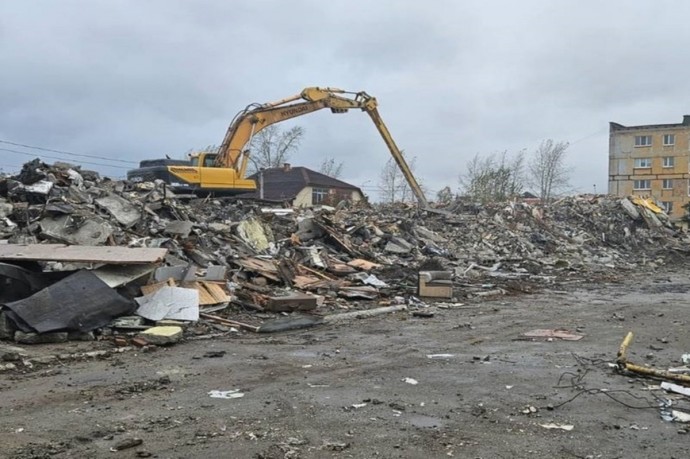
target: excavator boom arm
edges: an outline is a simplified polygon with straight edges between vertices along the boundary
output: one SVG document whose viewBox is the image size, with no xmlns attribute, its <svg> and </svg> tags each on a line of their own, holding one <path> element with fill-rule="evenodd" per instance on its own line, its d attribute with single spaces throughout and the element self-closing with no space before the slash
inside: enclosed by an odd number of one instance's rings
<svg viewBox="0 0 690 459">
<path fill-rule="evenodd" d="M 395 143 L 390 133 L 378 112 L 377 107 L 367 111 L 382 137 L 395 161 L 402 172 L 405 178 L 422 208 L 426 209 L 430 207 L 423 191 L 403 155 Z"/>
<path fill-rule="evenodd" d="M 335 88 L 310 87 L 303 90 L 300 94 L 267 104 L 251 106 L 238 114 L 229 127 L 219 150 L 215 164 L 219 167 L 230 167 L 238 171 L 240 177 L 244 177 L 247 169 L 249 156 L 245 149 L 252 137 L 265 128 L 273 124 L 310 113 L 327 107 L 334 113 L 344 113 L 351 109 L 360 109 L 368 113 L 420 204 L 425 209 L 429 208 L 425 195 L 401 152 L 398 148 L 378 111 L 376 99 L 363 92 L 349 92 Z M 346 97 L 351 94 L 355 97 Z"/>
</svg>

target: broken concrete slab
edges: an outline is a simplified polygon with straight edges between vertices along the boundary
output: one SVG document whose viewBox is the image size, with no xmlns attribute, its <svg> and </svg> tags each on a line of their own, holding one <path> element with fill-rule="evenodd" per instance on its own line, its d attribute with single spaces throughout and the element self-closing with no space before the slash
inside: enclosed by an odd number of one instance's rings
<svg viewBox="0 0 690 459">
<path fill-rule="evenodd" d="M 95 204 L 109 213 L 118 223 L 126 228 L 130 227 L 137 223 L 142 217 L 141 212 L 129 201 L 117 195 L 111 193 L 106 196 L 94 200 Z"/>
<path fill-rule="evenodd" d="M 188 237 L 193 228 L 194 224 L 190 221 L 175 220 L 168 223 L 164 228 L 163 233 L 170 236 L 178 236 L 184 238 Z"/>
<path fill-rule="evenodd" d="M 6 362 L 17 361 L 29 356 L 29 352 L 28 352 L 23 348 L 4 344 L 0 344 L 0 361 Z"/>
<path fill-rule="evenodd" d="M 230 231 L 232 227 L 229 225 L 224 223 L 216 222 L 209 222 L 207 225 L 208 229 L 214 232 L 219 233 L 226 233 Z"/>
<path fill-rule="evenodd" d="M 48 216 L 42 219 L 39 223 L 42 234 L 49 238 L 62 242 L 74 245 L 86 245 L 95 246 L 104 244 L 113 233 L 113 228 L 106 222 L 98 218 L 92 217 L 87 218 L 73 215 L 60 215 L 56 216 Z"/>
<path fill-rule="evenodd" d="M 178 281 L 186 281 L 190 282 L 196 280 L 196 267 L 191 264 L 176 266 L 163 266 L 156 269 L 153 278 L 154 282 L 164 282 L 170 279 Z"/>
<path fill-rule="evenodd" d="M 411 252 L 414 246 L 405 240 L 399 237 L 394 237 L 387 243 L 384 249 L 386 252 L 398 254 L 407 254 Z"/>
<path fill-rule="evenodd" d="M 180 341 L 183 335 L 183 329 L 178 326 L 157 326 L 150 328 L 139 334 L 139 336 L 151 344 L 158 345 L 167 345 L 176 343 Z"/>
<path fill-rule="evenodd" d="M 622 207 L 629 216 L 634 219 L 637 220 L 641 219 L 641 216 L 635 205 L 629 199 L 625 198 L 623 198 L 620 202 Z"/>
<path fill-rule="evenodd" d="M 58 343 L 62 343 L 68 340 L 68 332 L 60 332 L 38 333 L 17 331 L 14 336 L 15 342 L 22 344 L 37 344 Z"/>
<path fill-rule="evenodd" d="M 141 264 L 160 263 L 168 250 L 163 248 L 134 248 L 114 246 L 71 246 L 59 244 L 34 244 L 30 245 L 12 244 L 2 244 L 0 248 L 0 260 L 54 261 L 113 264 Z"/>
<path fill-rule="evenodd" d="M 0 199 L 0 218 L 5 218 L 11 215 L 14 209 L 14 205 L 1 198 Z"/>
</svg>

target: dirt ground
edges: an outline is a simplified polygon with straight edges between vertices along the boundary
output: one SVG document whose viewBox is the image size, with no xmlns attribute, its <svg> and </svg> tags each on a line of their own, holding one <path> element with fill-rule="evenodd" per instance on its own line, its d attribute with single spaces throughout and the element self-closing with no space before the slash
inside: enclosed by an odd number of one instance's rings
<svg viewBox="0 0 690 459">
<path fill-rule="evenodd" d="M 100 359 L 82 360 L 39 366 L 28 372 L 0 372 L 0 455 L 10 458 L 83 458 L 116 457 L 201 458 L 229 457 L 246 458 L 419 458 L 442 457 L 475 458 L 687 458 L 690 438 L 684 425 L 661 420 L 656 398 L 666 395 L 648 387 L 659 383 L 619 374 L 609 367 L 626 332 L 636 332 L 629 359 L 663 368 L 680 365 L 681 354 L 690 352 L 688 270 L 622 277 L 621 282 L 562 285 L 530 295 L 506 296 L 453 309 L 439 309 L 432 318 L 417 318 L 402 312 L 348 323 L 270 335 L 242 334 L 183 343 L 149 352 L 127 352 Z M 565 328 L 585 335 L 580 341 L 520 341 L 521 332 L 544 328 Z M 29 347 L 29 352 L 54 353 L 108 345 L 102 342 Z M 209 391 L 238 390 L 245 395 L 240 398 L 210 398 Z M 111 453 L 110 449 L 131 438 L 141 438 L 142 444 Z M 550 424 L 572 426 L 572 430 L 545 428 Z"/>
</svg>

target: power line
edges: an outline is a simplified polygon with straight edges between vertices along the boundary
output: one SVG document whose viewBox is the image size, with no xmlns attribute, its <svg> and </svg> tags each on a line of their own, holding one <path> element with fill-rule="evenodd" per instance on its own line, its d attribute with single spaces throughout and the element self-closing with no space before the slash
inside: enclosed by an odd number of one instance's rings
<svg viewBox="0 0 690 459">
<path fill-rule="evenodd" d="M 32 153 L 25 152 L 9 149 L 4 148 L 0 148 L 1 151 L 5 151 L 13 153 L 27 156 L 54 159 L 62 161 L 65 161 L 69 159 L 62 157 L 57 157 L 45 155 L 39 155 Z M 124 169 L 129 169 L 128 167 L 99 163 L 84 161 L 80 161 L 80 163 L 85 164 L 101 166 L 113 168 Z"/>
<path fill-rule="evenodd" d="M 570 145 L 572 145 L 598 135 L 603 134 L 607 131 L 608 131 L 608 128 L 603 128 L 576 140 L 572 142 L 570 142 Z"/>
<path fill-rule="evenodd" d="M 59 150 L 41 147 L 18 143 L 13 142 L 4 140 L 0 140 L 0 144 L 1 143 L 27 148 L 50 152 L 58 153 L 71 156 L 91 158 L 94 159 L 99 159 L 109 161 L 125 163 L 130 164 L 137 164 L 136 162 L 132 161 L 117 159 L 113 159 L 105 157 L 94 155 L 81 154 Z"/>
</svg>

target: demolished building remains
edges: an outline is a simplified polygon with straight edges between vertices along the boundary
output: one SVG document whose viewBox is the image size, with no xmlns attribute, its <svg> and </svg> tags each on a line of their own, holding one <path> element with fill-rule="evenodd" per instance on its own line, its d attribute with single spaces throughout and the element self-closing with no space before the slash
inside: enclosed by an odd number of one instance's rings
<svg viewBox="0 0 690 459">
<path fill-rule="evenodd" d="M 419 295 L 425 292 L 440 292 L 438 300 L 450 304 L 600 278 L 611 278 L 642 265 L 651 270 L 686 254 L 685 235 L 674 228 L 663 211 L 647 200 L 593 195 L 567 197 L 541 208 L 518 201 L 468 209 L 457 203 L 446 208 L 446 213 L 429 213 L 412 206 L 398 205 L 368 207 L 354 203 L 299 209 L 267 206 L 261 202 L 212 197 L 175 196 L 162 182 L 133 183 L 112 180 L 70 164 L 58 163 L 49 166 L 37 159 L 26 164 L 18 175 L 0 179 L 0 338 L 25 343 L 86 339 L 110 340 L 115 345 L 169 344 L 188 333 L 283 330 L 336 322 L 335 314 L 384 308 L 388 311 L 427 308 L 432 302 Z M 427 282 L 439 279 L 438 289 L 427 288 Z"/>
</svg>

